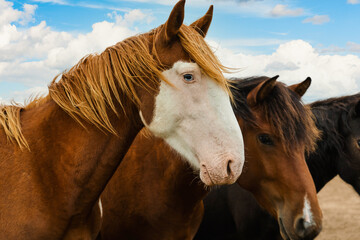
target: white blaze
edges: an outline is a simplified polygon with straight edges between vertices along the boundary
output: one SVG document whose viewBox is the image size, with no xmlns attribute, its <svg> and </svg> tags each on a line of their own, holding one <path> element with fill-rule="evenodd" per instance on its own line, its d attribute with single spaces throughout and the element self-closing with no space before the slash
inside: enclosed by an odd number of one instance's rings
<svg viewBox="0 0 360 240">
<path fill-rule="evenodd" d="M 307 197 L 307 195 L 305 195 L 304 199 L 303 216 L 304 222 L 307 223 L 311 224 L 313 221 L 312 215 L 310 202 L 309 201 Z"/>
</svg>

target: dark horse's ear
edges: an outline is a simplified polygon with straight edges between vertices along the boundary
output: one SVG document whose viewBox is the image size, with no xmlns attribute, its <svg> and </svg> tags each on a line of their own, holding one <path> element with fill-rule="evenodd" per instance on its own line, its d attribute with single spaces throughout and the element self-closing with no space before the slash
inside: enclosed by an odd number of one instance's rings
<svg viewBox="0 0 360 240">
<path fill-rule="evenodd" d="M 212 20 L 213 14 L 213 6 L 212 4 L 204 16 L 192 23 L 190 26 L 194 28 L 195 30 L 199 32 L 199 34 L 205 37 L 210 26 Z"/>
<path fill-rule="evenodd" d="M 310 86 L 311 85 L 311 81 L 312 81 L 310 77 L 307 77 L 304 81 L 298 84 L 295 84 L 288 87 L 291 90 L 298 94 L 299 97 L 302 97 Z"/>
<path fill-rule="evenodd" d="M 279 76 L 278 75 L 276 76 L 271 78 L 267 80 L 266 80 L 258 85 L 252 90 L 251 90 L 247 96 L 247 102 L 250 107 L 253 107 L 265 100 L 272 91 L 276 84 L 276 81 Z"/>
<path fill-rule="evenodd" d="M 184 19 L 184 12 L 185 0 L 180 0 L 174 7 L 170 14 L 170 15 L 168 19 L 165 24 L 164 24 L 159 37 L 162 39 L 163 43 L 167 44 L 171 42 L 177 35 L 182 24 Z"/>
</svg>

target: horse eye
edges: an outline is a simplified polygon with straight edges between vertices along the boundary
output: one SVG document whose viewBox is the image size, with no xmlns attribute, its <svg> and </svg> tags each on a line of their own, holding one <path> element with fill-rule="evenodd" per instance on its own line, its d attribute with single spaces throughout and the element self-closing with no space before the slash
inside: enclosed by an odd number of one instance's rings
<svg viewBox="0 0 360 240">
<path fill-rule="evenodd" d="M 258 137 L 259 141 L 263 144 L 266 145 L 274 145 L 274 143 L 270 136 L 267 134 L 260 134 Z"/>
<path fill-rule="evenodd" d="M 360 147 L 360 139 L 357 140 L 358 147 Z"/>
<path fill-rule="evenodd" d="M 191 74 L 184 74 L 183 77 L 186 82 L 192 82 L 194 79 L 193 75 Z"/>
</svg>

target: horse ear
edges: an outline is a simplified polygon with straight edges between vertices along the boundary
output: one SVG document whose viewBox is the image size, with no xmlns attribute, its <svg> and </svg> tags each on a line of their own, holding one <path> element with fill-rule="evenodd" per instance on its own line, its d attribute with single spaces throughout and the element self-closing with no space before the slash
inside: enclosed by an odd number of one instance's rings
<svg viewBox="0 0 360 240">
<path fill-rule="evenodd" d="M 311 85 L 311 81 L 312 81 L 310 77 L 307 77 L 304 81 L 298 84 L 295 84 L 288 87 L 289 89 L 293 91 L 299 95 L 299 97 L 301 97 L 305 94 L 307 90 L 310 86 Z"/>
<path fill-rule="evenodd" d="M 160 37 L 162 38 L 164 43 L 169 43 L 176 37 L 183 22 L 184 18 L 184 12 L 185 0 L 180 0 L 174 7 L 170 14 L 169 18 L 168 19 L 164 25 L 160 33 Z"/>
<path fill-rule="evenodd" d="M 276 76 L 269 79 L 263 82 L 258 85 L 252 90 L 251 90 L 247 96 L 247 102 L 250 107 L 253 107 L 265 100 L 272 91 L 276 84 L 276 81 L 279 76 L 277 74 Z"/>
<path fill-rule="evenodd" d="M 204 37 L 205 37 L 210 26 L 212 20 L 213 14 L 213 6 L 212 4 L 204 16 L 192 23 L 190 26 L 194 28 L 198 33 Z"/>
</svg>

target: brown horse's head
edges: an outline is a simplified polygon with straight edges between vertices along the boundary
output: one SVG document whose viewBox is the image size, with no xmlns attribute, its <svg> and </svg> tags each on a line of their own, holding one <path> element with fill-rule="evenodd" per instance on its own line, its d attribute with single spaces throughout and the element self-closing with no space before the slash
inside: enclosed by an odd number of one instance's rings
<svg viewBox="0 0 360 240">
<path fill-rule="evenodd" d="M 246 162 L 243 173 L 237 181 L 241 186 L 253 193 L 259 203 L 274 216 L 278 219 L 282 236 L 286 239 L 312 239 L 321 231 L 322 214 L 317 199 L 315 187 L 305 161 L 305 153 L 314 149 L 315 143 L 319 133 L 314 123 L 311 111 L 301 103 L 300 97 L 305 93 L 311 82 L 310 78 L 299 84 L 288 87 L 276 81 L 277 77 L 271 78 L 263 77 L 242 81 L 234 82 L 237 89 L 233 91 L 236 99 L 237 105 L 235 110 L 244 138 Z"/>
<path fill-rule="evenodd" d="M 223 67 L 219 62 L 204 40 L 212 19 L 212 6 L 204 16 L 189 26 L 183 25 L 184 9 L 184 1 L 179 1 L 174 8 L 165 24 L 154 30 L 149 36 L 152 55 L 162 68 L 160 84 L 155 87 L 155 93 L 150 91 L 141 91 L 140 100 L 140 116 L 146 127 L 156 136 L 162 138 L 174 149 L 189 161 L 194 168 L 200 170 L 200 178 L 207 185 L 234 183 L 241 173 L 244 160 L 242 137 L 241 132 L 232 109 L 229 96 L 230 92 L 226 80 L 222 74 Z"/>
<path fill-rule="evenodd" d="M 174 149 L 188 160 L 196 169 L 200 170 L 200 177 L 206 185 L 234 183 L 241 173 L 244 160 L 243 139 L 230 103 L 230 92 L 228 84 L 222 73 L 225 69 L 205 42 L 204 38 L 211 23 L 213 10 L 212 6 L 204 16 L 189 26 L 183 25 L 185 0 L 181 0 L 174 7 L 166 23 L 147 33 L 131 37 L 108 48 L 101 54 L 88 56 L 70 70 L 62 74 L 61 81 L 55 82 L 49 87 L 51 98 L 74 118 L 78 119 L 82 118 L 99 127 L 113 133 L 120 133 L 121 129 L 113 124 L 114 116 L 124 113 L 131 124 L 136 125 L 138 130 L 143 124 L 156 136 L 162 138 Z M 117 114 L 109 114 L 109 109 Z"/>
</svg>

